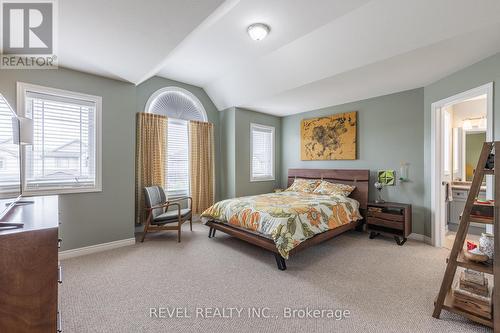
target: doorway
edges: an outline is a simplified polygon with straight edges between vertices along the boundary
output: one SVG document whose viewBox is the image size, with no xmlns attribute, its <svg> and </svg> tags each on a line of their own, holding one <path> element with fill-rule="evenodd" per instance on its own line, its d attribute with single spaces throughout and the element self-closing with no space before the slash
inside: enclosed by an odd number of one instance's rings
<svg viewBox="0 0 500 333">
<path fill-rule="evenodd" d="M 449 247 L 453 245 L 455 232 L 458 227 L 459 218 L 463 210 L 477 162 L 478 154 L 483 142 L 493 140 L 493 83 L 489 83 L 436 102 L 431 105 L 431 204 L 432 244 L 437 247 Z M 476 242 L 482 232 L 492 232 L 492 226 L 486 226 L 479 224 L 471 224 L 470 233 L 467 239 Z M 486 199 L 493 199 L 493 181 L 492 176 L 487 175 L 479 196 Z"/>
</svg>

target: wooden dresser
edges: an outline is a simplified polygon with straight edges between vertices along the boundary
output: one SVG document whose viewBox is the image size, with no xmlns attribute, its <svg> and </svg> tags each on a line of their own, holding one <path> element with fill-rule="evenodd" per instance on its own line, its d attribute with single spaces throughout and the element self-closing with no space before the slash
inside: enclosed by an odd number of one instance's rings
<svg viewBox="0 0 500 333">
<path fill-rule="evenodd" d="M 12 229 L 0 226 L 0 332 L 13 333 L 21 332 L 52 333 L 60 331 L 58 311 L 58 285 L 61 275 L 58 259 L 58 199 L 55 195 L 50 197 L 42 197 L 24 198 L 28 200 L 34 200 L 35 204 L 27 204 L 15 207 L 1 222 L 24 222 L 24 228 Z"/>
</svg>

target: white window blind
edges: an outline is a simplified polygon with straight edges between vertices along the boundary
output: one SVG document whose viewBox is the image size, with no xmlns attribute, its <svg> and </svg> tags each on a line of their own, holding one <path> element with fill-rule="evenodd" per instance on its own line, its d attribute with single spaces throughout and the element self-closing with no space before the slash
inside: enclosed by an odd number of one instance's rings
<svg viewBox="0 0 500 333">
<path fill-rule="evenodd" d="M 188 125 L 187 121 L 176 119 L 168 119 L 168 132 L 166 174 L 166 182 L 165 186 L 168 196 L 179 196 L 188 195 L 189 191 L 189 156 L 188 133 Z"/>
<path fill-rule="evenodd" d="M 273 180 L 275 179 L 274 170 L 274 127 L 272 127 L 256 124 L 251 124 L 251 181 L 260 181 Z"/>
<path fill-rule="evenodd" d="M 25 102 L 26 116 L 33 119 L 33 145 L 26 147 L 26 174 L 24 182 L 24 190 L 28 192 L 34 192 L 38 191 L 60 193 L 100 190 L 100 179 L 97 154 L 99 142 L 96 131 L 98 127 L 97 121 L 101 119 L 97 114 L 97 107 L 100 111 L 100 99 L 92 100 L 75 98 L 70 94 L 49 94 L 42 91 L 33 91 L 25 90 Z"/>
</svg>

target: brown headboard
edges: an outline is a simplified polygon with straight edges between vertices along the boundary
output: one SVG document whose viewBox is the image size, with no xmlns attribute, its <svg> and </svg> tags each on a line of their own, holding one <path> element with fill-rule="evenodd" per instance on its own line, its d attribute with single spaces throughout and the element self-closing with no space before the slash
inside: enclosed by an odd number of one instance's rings
<svg viewBox="0 0 500 333">
<path fill-rule="evenodd" d="M 287 186 L 290 186 L 293 182 L 295 178 L 320 179 L 334 183 L 342 183 L 356 186 L 356 189 L 351 193 L 350 197 L 356 200 L 360 203 L 360 209 L 366 210 L 368 201 L 369 180 L 370 170 L 340 169 L 288 169 L 288 181 Z"/>
</svg>

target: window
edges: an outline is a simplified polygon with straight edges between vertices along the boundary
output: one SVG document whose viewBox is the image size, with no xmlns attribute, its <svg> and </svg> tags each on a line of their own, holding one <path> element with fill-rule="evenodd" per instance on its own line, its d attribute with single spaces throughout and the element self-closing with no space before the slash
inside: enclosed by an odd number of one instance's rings
<svg viewBox="0 0 500 333">
<path fill-rule="evenodd" d="M 274 151 L 275 147 L 274 136 L 274 127 L 271 127 L 252 123 L 251 126 L 250 137 L 251 144 L 250 181 L 267 181 L 275 179 L 274 164 Z"/>
<path fill-rule="evenodd" d="M 201 121 L 207 121 L 207 114 L 198 98 L 190 92 L 184 89 L 177 87 L 166 87 L 160 89 L 153 93 L 146 104 L 146 112 L 151 113 L 160 114 L 168 117 L 167 146 L 167 157 L 165 183 L 164 187 L 169 197 L 183 196 L 189 194 L 189 146 L 188 121 L 192 120 Z"/>
<path fill-rule="evenodd" d="M 87 95 L 27 84 L 18 83 L 18 94 L 20 109 L 24 111 L 25 116 L 33 120 L 33 144 L 26 147 L 24 155 L 25 175 L 23 182 L 23 188 L 25 192 L 51 194 L 101 191 L 101 132 L 101 97 Z"/>
<path fill-rule="evenodd" d="M 164 115 L 168 117 L 167 152 L 166 174 L 164 187 L 169 197 L 183 196 L 189 194 L 189 146 L 188 121 L 192 120 L 199 121 L 207 121 L 207 115 L 200 101 L 190 92 L 184 89 L 177 87 L 165 87 L 152 94 L 146 105 L 145 112 Z"/>
<path fill-rule="evenodd" d="M 189 175 L 188 132 L 188 124 L 186 120 L 172 119 L 168 119 L 167 161 L 166 180 L 166 189 L 169 196 L 179 196 L 188 195 L 189 191 Z"/>
</svg>

